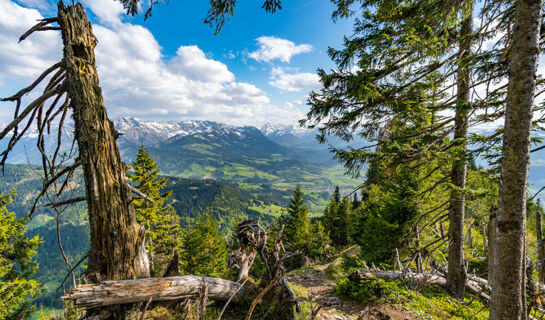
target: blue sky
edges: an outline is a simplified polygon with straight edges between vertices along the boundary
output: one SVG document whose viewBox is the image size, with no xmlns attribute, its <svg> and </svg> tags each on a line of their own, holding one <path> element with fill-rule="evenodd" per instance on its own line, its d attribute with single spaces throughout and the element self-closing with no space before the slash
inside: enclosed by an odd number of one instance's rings
<svg viewBox="0 0 545 320">
<path fill-rule="evenodd" d="M 219 35 L 214 35 L 214 29 L 203 23 L 209 4 L 206 0 L 192 1 L 174 0 L 154 6 L 152 17 L 144 22 L 142 13 L 135 17 L 126 17 L 119 2 L 112 0 L 81 0 L 87 10 L 99 43 L 96 49 L 97 63 L 103 94 L 111 117 L 128 116 L 151 120 L 178 120 L 187 119 L 212 120 L 238 125 L 260 125 L 268 122 L 293 124 L 305 114 L 309 107 L 305 105 L 307 93 L 320 87 L 315 72 L 318 67 L 329 69 L 334 67 L 327 55 L 328 46 L 341 47 L 343 35 L 349 35 L 352 28 L 352 20 L 340 20 L 334 23 L 331 18 L 333 6 L 329 1 L 319 0 L 284 1 L 283 8 L 272 15 L 261 9 L 260 1 L 239 1 L 234 15 L 224 26 Z M 9 95 L 30 81 L 43 70 L 60 59 L 60 36 L 54 31 L 37 33 L 18 45 L 17 38 L 39 18 L 55 15 L 56 3 L 44 0 L 0 0 L 0 71 L 0 96 Z M 0 104 L 2 119 L 8 119 L 10 105 Z"/>
</svg>

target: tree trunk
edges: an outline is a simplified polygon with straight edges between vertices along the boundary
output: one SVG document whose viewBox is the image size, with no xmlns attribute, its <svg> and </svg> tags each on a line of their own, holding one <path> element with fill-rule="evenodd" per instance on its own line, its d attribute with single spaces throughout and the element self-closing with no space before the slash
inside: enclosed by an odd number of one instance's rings
<svg viewBox="0 0 545 320">
<path fill-rule="evenodd" d="M 530 150 L 531 125 L 534 99 L 536 72 L 538 62 L 542 4 L 542 0 L 517 0 L 515 6 L 515 23 L 513 31 L 509 59 L 509 77 L 503 143 L 498 215 L 493 278 L 492 297 L 490 313 L 490 319 L 526 319 L 525 278 L 525 244 L 526 222 L 526 197 Z"/>
<path fill-rule="evenodd" d="M 198 298 L 204 283 L 202 277 L 190 275 L 176 277 L 115 281 L 105 281 L 99 284 L 89 285 L 84 285 L 71 289 L 69 294 L 62 299 L 74 302 L 75 307 L 88 308 L 106 307 L 114 305 L 141 302 L 147 301 L 151 296 L 153 302 L 179 300 L 186 298 Z M 209 277 L 204 277 L 208 291 L 208 298 L 213 299 L 226 301 L 233 296 L 233 302 L 239 302 L 244 299 L 250 299 L 253 294 L 249 284 L 242 288 L 240 283 L 222 279 Z"/>
<path fill-rule="evenodd" d="M 487 231 L 484 220 L 482 221 L 481 222 L 481 229 L 483 244 L 484 251 L 487 253 L 488 252 L 487 235 Z"/>
<path fill-rule="evenodd" d="M 545 246 L 543 242 L 542 217 L 542 212 L 540 207 L 536 211 L 536 227 L 537 249 L 537 264 L 538 278 L 541 283 L 545 282 L 545 262 L 544 264 L 545 256 Z"/>
<path fill-rule="evenodd" d="M 464 259 L 464 234 L 465 196 L 462 190 L 465 188 L 467 167 L 466 142 L 468 131 L 468 118 L 470 103 L 470 70 L 468 66 L 468 59 L 471 55 L 472 34 L 473 22 L 473 1 L 468 7 L 463 10 L 464 19 L 461 28 L 457 82 L 457 101 L 455 119 L 455 123 L 454 140 L 459 140 L 460 146 L 460 153 L 455 160 L 452 166 L 451 182 L 454 186 L 451 192 L 450 198 L 449 217 L 449 244 L 448 259 L 447 290 L 459 299 L 463 299 L 465 289 L 466 273 Z"/>
<path fill-rule="evenodd" d="M 67 7 L 60 1 L 58 7 L 58 23 L 61 28 L 64 47 L 63 67 L 66 71 L 66 82 L 75 125 L 75 137 L 78 143 L 80 160 L 82 165 L 85 182 L 90 230 L 90 252 L 87 273 L 91 281 L 98 281 L 103 278 L 112 280 L 125 279 L 132 279 L 149 276 L 149 265 L 143 244 L 143 233 L 135 218 L 135 211 L 131 203 L 131 193 L 124 179 L 127 166 L 122 162 L 116 140 L 117 135 L 112 122 L 108 119 L 99 84 L 95 62 L 94 49 L 97 42 L 82 5 L 78 3 Z"/>
<path fill-rule="evenodd" d="M 494 256 L 495 252 L 495 244 L 497 221 L 496 216 L 497 218 L 497 207 L 494 205 L 492 205 L 490 210 L 488 226 L 488 279 L 489 283 L 492 283 L 493 277 Z"/>
</svg>

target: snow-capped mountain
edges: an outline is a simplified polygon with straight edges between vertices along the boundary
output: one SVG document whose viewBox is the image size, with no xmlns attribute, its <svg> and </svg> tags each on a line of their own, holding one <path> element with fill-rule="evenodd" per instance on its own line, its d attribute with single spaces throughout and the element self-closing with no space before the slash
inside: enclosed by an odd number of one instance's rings
<svg viewBox="0 0 545 320">
<path fill-rule="evenodd" d="M 164 141 L 174 137 L 182 137 L 200 133 L 213 132 L 211 131 L 225 132 L 229 132 L 227 125 L 210 121 L 191 121 L 193 120 L 160 122 L 156 121 L 145 121 L 130 117 L 118 119 L 114 121 L 115 128 L 122 134 L 122 139 L 131 142 L 139 144 L 151 144 Z"/>
<path fill-rule="evenodd" d="M 312 132 L 307 129 L 297 125 L 293 125 L 275 124 L 267 123 L 261 127 L 262 133 L 266 136 L 281 136 L 286 135 L 303 136 Z"/>
<path fill-rule="evenodd" d="M 153 148 L 161 157 L 168 158 L 175 155 L 180 157 L 196 152 L 202 154 L 206 153 L 210 156 L 221 156 L 226 154 L 242 156 L 265 156 L 274 153 L 290 154 L 290 151 L 267 138 L 256 127 L 236 127 L 210 121 L 171 121 L 167 122 L 145 121 L 130 117 L 132 118 L 121 118 L 114 121 L 115 128 L 120 134 L 118 141 L 123 158 L 127 161 L 132 160 L 139 145 L 144 144 L 149 148 Z M 37 131 L 35 127 L 30 128 L 11 153 L 8 162 L 13 163 L 29 163 L 36 164 L 40 163 L 40 155 L 36 147 Z M 65 123 L 63 130 L 61 152 L 67 152 L 72 148 L 73 134 L 74 130 L 73 123 Z M 56 141 L 58 127 L 51 125 L 51 134 L 44 136 L 46 149 L 52 154 Z M 10 140 L 8 136 L 0 142 L 0 148 L 4 148 Z"/>
</svg>

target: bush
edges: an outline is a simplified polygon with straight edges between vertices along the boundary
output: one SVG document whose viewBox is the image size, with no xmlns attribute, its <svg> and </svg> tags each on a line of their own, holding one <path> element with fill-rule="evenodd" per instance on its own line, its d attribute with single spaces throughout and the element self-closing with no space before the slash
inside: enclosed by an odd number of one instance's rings
<svg viewBox="0 0 545 320">
<path fill-rule="evenodd" d="M 346 296 L 358 301 L 364 301 L 377 299 L 391 296 L 403 290 L 398 281 L 387 281 L 380 279 L 375 279 L 365 280 L 358 282 L 354 282 L 347 279 L 342 279 L 337 282 L 336 293 L 342 295 Z"/>
</svg>

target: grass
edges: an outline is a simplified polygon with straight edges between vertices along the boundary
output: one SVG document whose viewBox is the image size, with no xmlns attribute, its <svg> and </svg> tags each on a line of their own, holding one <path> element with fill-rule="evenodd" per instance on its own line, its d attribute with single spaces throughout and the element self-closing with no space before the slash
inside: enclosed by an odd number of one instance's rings
<svg viewBox="0 0 545 320">
<path fill-rule="evenodd" d="M 50 221 L 53 220 L 53 217 L 43 214 L 39 214 L 33 217 L 28 225 L 28 229 L 31 230 L 42 226 L 46 224 Z"/>
<path fill-rule="evenodd" d="M 282 212 L 286 210 L 282 206 L 274 205 L 276 204 L 264 205 L 263 204 L 259 206 L 255 205 L 249 208 L 255 210 L 263 214 L 266 214 L 271 215 L 277 217 L 281 216 Z"/>
</svg>

